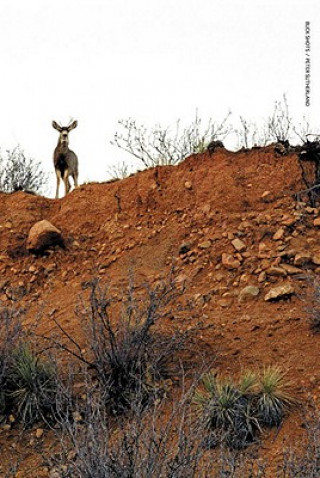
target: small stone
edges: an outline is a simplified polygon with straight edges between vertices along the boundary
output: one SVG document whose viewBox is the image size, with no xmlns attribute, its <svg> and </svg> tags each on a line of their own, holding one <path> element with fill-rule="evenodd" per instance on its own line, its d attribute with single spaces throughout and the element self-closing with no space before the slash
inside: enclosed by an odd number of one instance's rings
<svg viewBox="0 0 320 478">
<path fill-rule="evenodd" d="M 271 192 L 269 191 L 264 191 L 261 196 L 262 199 L 264 199 L 268 197 L 269 195 L 270 197 Z"/>
<path fill-rule="evenodd" d="M 259 287 L 248 285 L 240 291 L 239 297 L 239 301 L 242 302 L 246 301 L 254 298 L 257 297 L 260 291 Z"/>
<path fill-rule="evenodd" d="M 305 264 L 311 261 L 312 259 L 312 257 L 310 253 L 305 252 L 303 253 L 299 253 L 295 255 L 294 261 L 294 265 L 296 266 L 300 266 Z"/>
<path fill-rule="evenodd" d="M 217 303 L 220 307 L 225 308 L 230 307 L 232 303 L 232 300 L 227 298 L 222 298 L 224 299 L 220 299 Z"/>
<path fill-rule="evenodd" d="M 313 222 L 313 224 L 315 227 L 319 227 L 320 225 L 320 216 L 316 218 L 315 218 Z"/>
<path fill-rule="evenodd" d="M 258 278 L 258 282 L 261 283 L 265 282 L 266 278 L 266 273 L 267 272 L 263 271 L 259 274 Z"/>
<path fill-rule="evenodd" d="M 264 252 L 268 250 L 269 250 L 269 248 L 265 243 L 261 242 L 260 244 L 259 242 L 258 248 L 259 252 Z"/>
<path fill-rule="evenodd" d="M 190 181 L 185 181 L 184 185 L 186 189 L 191 190 L 192 188 L 192 182 Z"/>
<path fill-rule="evenodd" d="M 241 240 L 237 238 L 231 242 L 236 251 L 241 252 L 245 250 L 246 248 L 246 244 Z"/>
<path fill-rule="evenodd" d="M 288 226 L 289 227 L 295 224 L 297 220 L 295 217 L 289 217 L 285 219 L 280 222 L 285 226 Z"/>
<path fill-rule="evenodd" d="M 302 269 L 295 267 L 289 264 L 282 263 L 281 266 L 284 270 L 286 270 L 289 275 L 292 275 L 302 273 Z"/>
<path fill-rule="evenodd" d="M 274 301 L 278 300 L 285 299 L 294 294 L 295 294 L 295 290 L 293 286 L 290 284 L 286 284 L 270 289 L 269 291 L 265 296 L 264 300 L 267 301 Z"/>
<path fill-rule="evenodd" d="M 45 431 L 41 428 L 37 428 L 35 434 L 36 438 L 39 439 L 43 436 L 44 432 Z"/>
<path fill-rule="evenodd" d="M 271 266 L 273 267 L 268 268 L 266 271 L 267 274 L 273 276 L 283 276 L 281 277 L 287 276 L 287 271 L 285 270 L 281 267 Z"/>
<path fill-rule="evenodd" d="M 231 255 L 229 254 L 223 253 L 222 256 L 222 264 L 228 269 L 236 269 L 240 267 L 240 261 L 236 259 Z"/>
<path fill-rule="evenodd" d="M 275 241 L 282 240 L 284 236 L 284 232 L 285 232 L 283 228 L 281 228 L 276 231 L 276 232 L 273 236 L 273 240 Z"/>
<path fill-rule="evenodd" d="M 312 258 L 312 263 L 316 265 L 320 265 L 320 255 L 313 255 Z"/>
<path fill-rule="evenodd" d="M 198 247 L 201 249 L 206 249 L 211 247 L 211 241 L 209 240 L 205 241 L 204 241 L 200 243 L 199 243 Z"/>
</svg>

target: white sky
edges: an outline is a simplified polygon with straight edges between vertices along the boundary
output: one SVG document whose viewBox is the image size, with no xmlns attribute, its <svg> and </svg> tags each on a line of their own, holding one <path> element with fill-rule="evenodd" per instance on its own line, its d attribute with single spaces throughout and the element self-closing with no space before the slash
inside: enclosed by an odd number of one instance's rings
<svg viewBox="0 0 320 478">
<path fill-rule="evenodd" d="M 53 119 L 67 124 L 70 118 L 78 119 L 79 127 L 70 134 L 70 147 L 78 154 L 80 166 L 80 182 L 91 180 L 107 180 L 107 167 L 122 160 L 130 162 L 130 156 L 109 144 L 118 128 L 117 120 L 131 117 L 148 126 L 160 123 L 165 126 L 174 124 L 179 117 L 186 125 L 193 120 L 197 109 L 204 121 L 210 117 L 219 121 L 231 110 L 234 123 L 240 115 L 258 121 L 272 113 L 275 101 L 286 94 L 292 115 L 298 119 L 307 114 L 320 132 L 320 0 L 49 0 L 0 0 L 0 145 L 2 149 L 14 147 L 19 143 L 27 155 L 42 162 L 46 170 L 53 171 L 52 153 L 57 141 L 57 132 L 50 126 Z M 311 21 L 311 107 L 305 107 L 304 82 L 304 29 L 306 20 Z M 55 180 L 52 174 L 50 189 L 53 194 Z"/>
</svg>

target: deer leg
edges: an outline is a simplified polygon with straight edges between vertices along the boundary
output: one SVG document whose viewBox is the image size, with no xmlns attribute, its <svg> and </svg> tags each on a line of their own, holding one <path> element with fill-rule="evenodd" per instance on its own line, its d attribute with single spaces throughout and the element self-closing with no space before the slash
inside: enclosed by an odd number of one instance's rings
<svg viewBox="0 0 320 478">
<path fill-rule="evenodd" d="M 60 198 L 59 197 L 59 190 L 61 175 L 61 173 L 59 169 L 57 169 L 55 170 L 56 174 L 57 185 L 56 188 L 56 199 Z"/>
<path fill-rule="evenodd" d="M 63 179 L 65 187 L 65 195 L 67 195 L 70 189 L 70 184 L 68 179 L 69 173 L 70 172 L 66 169 L 64 172 L 64 176 Z"/>
<path fill-rule="evenodd" d="M 74 183 L 74 187 L 78 187 L 78 175 L 79 174 L 75 173 L 72 175 Z"/>
</svg>

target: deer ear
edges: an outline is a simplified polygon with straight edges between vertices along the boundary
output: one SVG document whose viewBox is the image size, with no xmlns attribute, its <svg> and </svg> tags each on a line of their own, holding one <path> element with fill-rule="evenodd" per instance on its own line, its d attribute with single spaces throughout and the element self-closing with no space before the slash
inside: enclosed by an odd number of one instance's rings
<svg viewBox="0 0 320 478">
<path fill-rule="evenodd" d="M 57 121 L 52 121 L 52 125 L 54 129 L 58 130 L 60 133 L 62 129 L 61 128 L 56 122 Z"/>
<path fill-rule="evenodd" d="M 69 125 L 68 130 L 69 132 L 75 128 L 77 127 L 78 123 L 78 121 L 76 120 L 74 121 Z"/>
</svg>

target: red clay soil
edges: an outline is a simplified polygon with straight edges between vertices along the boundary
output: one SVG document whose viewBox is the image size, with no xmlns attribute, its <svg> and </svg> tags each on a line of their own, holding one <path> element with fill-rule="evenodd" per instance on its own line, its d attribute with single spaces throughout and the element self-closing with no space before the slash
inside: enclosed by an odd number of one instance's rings
<svg viewBox="0 0 320 478">
<path fill-rule="evenodd" d="M 178 166 L 159 167 L 141 172 L 121 181 L 81 186 L 62 199 L 54 200 L 19 192 L 11 194 L 0 194 L 0 299 L 3 305 L 16 305 L 26 308 L 26 322 L 32 323 L 41 310 L 40 330 L 47 333 L 54 327 L 53 317 L 78 338 L 78 327 L 74 311 L 86 282 L 97 276 L 121 292 L 128 281 L 129 271 L 133 271 L 137 286 L 145 282 L 152 284 L 167 277 L 173 265 L 178 281 L 186 281 L 185 299 L 193 303 L 192 317 L 213 325 L 206 340 L 216 358 L 214 369 L 237 378 L 242 370 L 277 364 L 287 370 L 296 397 L 303 402 L 310 395 L 318 402 L 320 387 L 320 336 L 312 332 L 306 310 L 306 298 L 311 292 L 310 284 L 301 273 L 287 272 L 282 265 L 296 266 L 302 271 L 298 254 L 309 254 L 310 259 L 302 268 L 315 278 L 318 273 L 317 257 L 320 265 L 320 231 L 314 223 L 320 211 L 295 202 L 294 193 L 304 189 L 297 155 L 277 156 L 272 146 L 234 153 L 220 149 L 211 156 L 207 153 L 191 156 Z M 36 257 L 25 250 L 26 239 L 32 224 L 44 218 L 60 229 L 66 243 L 66 249 L 55 249 L 45 256 Z M 284 440 L 292 443 L 302 434 L 300 410 L 292 413 L 279 431 L 273 432 L 263 440 L 262 455 L 274 462 L 280 459 Z M 265 295 L 272 287 L 290 283 L 296 292 L 288 299 L 271 302 L 265 301 Z M 3 457 L 14 456 L 16 433 L 2 430 Z M 259 296 L 240 301 L 241 292 L 247 285 L 259 286 Z M 190 321 L 173 304 L 172 317 L 189 325 Z M 222 253 L 230 254 L 237 265 L 232 269 L 222 264 Z M 238 253 L 231 243 L 236 237 L 245 243 L 245 249 Z M 189 252 L 181 253 L 180 245 L 188 243 Z M 39 476 L 33 470 L 19 476 Z M 29 460 L 37 451 L 28 447 Z M 48 441 L 51 433 L 45 432 Z"/>
</svg>

